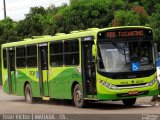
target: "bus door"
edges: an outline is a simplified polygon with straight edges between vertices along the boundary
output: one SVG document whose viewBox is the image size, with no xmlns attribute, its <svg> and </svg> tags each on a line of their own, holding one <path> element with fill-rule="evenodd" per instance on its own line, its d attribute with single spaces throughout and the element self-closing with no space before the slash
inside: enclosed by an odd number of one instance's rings
<svg viewBox="0 0 160 120">
<path fill-rule="evenodd" d="M 38 59 L 39 75 L 40 91 L 41 96 L 49 96 L 48 77 L 48 44 L 46 43 L 41 43 L 43 44 L 39 44 L 38 55 Z"/>
<path fill-rule="evenodd" d="M 94 43 L 94 39 L 93 37 L 89 37 L 87 38 L 83 38 L 82 41 L 82 57 L 81 55 L 82 61 L 82 69 L 83 79 L 84 93 L 84 97 L 94 98 L 94 94 L 95 95 L 97 94 L 96 85 L 96 79 L 95 64 L 95 60 L 93 56 L 92 58 L 92 46 Z"/>
<path fill-rule="evenodd" d="M 9 90 L 9 94 L 15 94 L 16 92 L 16 84 L 15 69 L 15 48 L 9 48 L 8 51 L 8 63 L 7 61 L 8 66 L 7 64 L 8 70 L 8 78 Z"/>
</svg>

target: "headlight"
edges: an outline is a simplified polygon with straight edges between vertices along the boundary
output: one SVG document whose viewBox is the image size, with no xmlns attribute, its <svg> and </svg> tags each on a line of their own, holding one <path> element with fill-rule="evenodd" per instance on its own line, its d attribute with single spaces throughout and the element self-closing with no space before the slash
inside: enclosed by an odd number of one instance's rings
<svg viewBox="0 0 160 120">
<path fill-rule="evenodd" d="M 109 83 L 106 82 L 102 80 L 100 80 L 100 83 L 104 86 L 111 89 L 118 89 L 118 87 Z"/>
<path fill-rule="evenodd" d="M 154 79 L 145 85 L 147 86 L 151 86 L 158 80 L 156 78 Z"/>
</svg>

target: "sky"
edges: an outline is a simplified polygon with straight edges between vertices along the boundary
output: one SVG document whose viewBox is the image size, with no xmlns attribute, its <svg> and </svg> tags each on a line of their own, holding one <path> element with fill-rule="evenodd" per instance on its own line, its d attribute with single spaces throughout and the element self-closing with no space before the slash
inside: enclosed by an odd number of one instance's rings
<svg viewBox="0 0 160 120">
<path fill-rule="evenodd" d="M 25 14 L 29 13 L 30 7 L 40 6 L 44 6 L 42 7 L 46 8 L 51 5 L 54 4 L 55 6 L 59 6 L 63 3 L 65 3 L 69 4 L 69 0 L 5 0 L 6 4 L 6 15 L 12 19 L 17 21 L 20 20 L 21 20 L 25 18 Z M 4 11 L 3 0 L 0 0 L 0 20 L 4 19 Z"/>
</svg>

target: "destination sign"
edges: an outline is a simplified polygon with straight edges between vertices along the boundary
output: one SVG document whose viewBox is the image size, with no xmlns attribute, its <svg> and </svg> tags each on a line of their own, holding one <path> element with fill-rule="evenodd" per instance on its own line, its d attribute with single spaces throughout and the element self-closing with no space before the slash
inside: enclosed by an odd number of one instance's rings
<svg viewBox="0 0 160 120">
<path fill-rule="evenodd" d="M 152 36 L 152 31 L 149 29 L 125 29 L 127 30 L 123 29 L 122 30 L 120 29 L 117 30 L 113 31 L 115 30 L 110 31 L 112 30 L 106 31 L 105 31 L 98 33 L 98 38 L 105 39 L 105 38 L 110 39 L 117 38 L 121 38 L 136 37 L 141 37 Z"/>
<path fill-rule="evenodd" d="M 143 30 L 138 30 L 140 31 L 136 30 L 138 31 L 126 31 L 112 32 L 106 32 L 106 36 L 107 38 L 118 37 L 138 37 L 136 36 L 140 37 L 138 36 L 144 36 L 144 34 Z"/>
</svg>

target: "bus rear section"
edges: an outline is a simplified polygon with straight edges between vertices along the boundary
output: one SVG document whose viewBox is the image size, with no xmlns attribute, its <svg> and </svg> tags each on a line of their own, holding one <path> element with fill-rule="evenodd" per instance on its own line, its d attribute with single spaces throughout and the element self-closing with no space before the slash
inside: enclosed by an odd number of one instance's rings
<svg viewBox="0 0 160 120">
<path fill-rule="evenodd" d="M 154 96 L 158 94 L 158 82 L 156 76 L 155 57 L 155 53 L 153 41 L 152 30 L 145 28 L 121 28 L 117 29 L 113 29 L 99 32 L 97 36 L 97 71 L 96 75 L 97 81 L 97 94 L 99 100 L 122 100 L 125 105 L 133 105 L 136 101 L 136 97 L 149 96 Z"/>
</svg>

